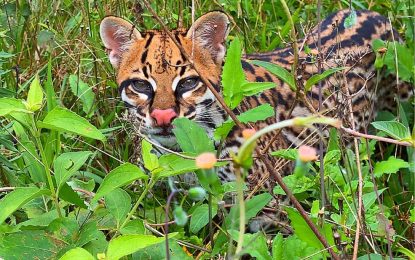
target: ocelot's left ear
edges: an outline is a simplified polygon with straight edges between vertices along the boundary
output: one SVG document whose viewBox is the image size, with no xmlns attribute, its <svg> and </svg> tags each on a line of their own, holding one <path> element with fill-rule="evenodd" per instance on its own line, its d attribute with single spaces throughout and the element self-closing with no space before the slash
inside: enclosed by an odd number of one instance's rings
<svg viewBox="0 0 415 260">
<path fill-rule="evenodd" d="M 229 20 L 226 14 L 218 11 L 213 11 L 215 12 L 210 12 L 202 16 L 196 20 L 187 33 L 187 38 L 195 40 L 193 41 L 201 47 L 208 49 L 211 54 L 213 59 L 217 64 L 221 64 L 225 55 L 226 50 L 225 45 L 225 40 L 228 34 L 229 30 Z"/>
</svg>

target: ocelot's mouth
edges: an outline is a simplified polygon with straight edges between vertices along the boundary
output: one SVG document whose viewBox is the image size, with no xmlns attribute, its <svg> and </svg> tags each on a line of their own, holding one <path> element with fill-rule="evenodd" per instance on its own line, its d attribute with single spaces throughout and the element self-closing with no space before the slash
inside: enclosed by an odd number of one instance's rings
<svg viewBox="0 0 415 260">
<path fill-rule="evenodd" d="M 167 137 L 173 136 L 173 126 L 169 126 L 165 127 L 159 127 L 155 128 L 156 132 L 155 130 L 154 135 L 160 136 Z"/>
</svg>

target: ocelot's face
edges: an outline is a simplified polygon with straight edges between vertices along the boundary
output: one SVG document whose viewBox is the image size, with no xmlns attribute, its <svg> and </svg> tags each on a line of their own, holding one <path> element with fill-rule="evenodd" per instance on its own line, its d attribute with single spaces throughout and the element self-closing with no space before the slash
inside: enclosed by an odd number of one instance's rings
<svg viewBox="0 0 415 260">
<path fill-rule="evenodd" d="M 112 64 L 117 71 L 117 81 L 122 99 L 129 108 L 130 117 L 134 118 L 141 132 L 165 146 L 175 148 L 176 143 L 172 131 L 172 121 L 178 117 L 186 117 L 196 121 L 211 132 L 215 125 L 223 121 L 223 117 L 218 108 L 212 93 L 202 81 L 199 76 L 186 59 L 172 39 L 164 31 L 148 31 L 142 34 L 130 23 L 118 17 L 107 17 L 101 22 L 100 34 Z M 203 76 L 211 82 L 213 86 L 219 87 L 221 68 L 225 52 L 224 42 L 228 31 L 228 19 L 225 14 L 218 12 L 211 12 L 199 18 L 188 31 L 180 30 L 171 31 L 175 38 L 193 60 L 194 65 Z"/>
</svg>

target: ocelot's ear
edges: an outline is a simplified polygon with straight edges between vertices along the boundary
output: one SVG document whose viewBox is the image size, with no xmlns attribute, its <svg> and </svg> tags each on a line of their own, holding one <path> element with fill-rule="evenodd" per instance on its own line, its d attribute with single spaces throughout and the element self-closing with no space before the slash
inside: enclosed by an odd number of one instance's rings
<svg viewBox="0 0 415 260">
<path fill-rule="evenodd" d="M 118 68 L 121 57 L 123 52 L 127 50 L 131 44 L 136 40 L 142 38 L 141 34 L 138 31 L 131 23 L 119 17 L 110 16 L 103 19 L 100 25 L 100 35 L 103 43 L 109 56 L 109 59 L 114 68 Z"/>
<path fill-rule="evenodd" d="M 187 33 L 187 37 L 194 40 L 194 42 L 203 48 L 207 48 L 212 55 L 213 60 L 218 64 L 221 64 L 225 55 L 226 50 L 225 45 L 225 40 L 228 34 L 229 30 L 229 20 L 226 14 L 221 12 L 215 11 L 214 12 L 210 12 L 202 16 L 196 20 Z"/>
</svg>

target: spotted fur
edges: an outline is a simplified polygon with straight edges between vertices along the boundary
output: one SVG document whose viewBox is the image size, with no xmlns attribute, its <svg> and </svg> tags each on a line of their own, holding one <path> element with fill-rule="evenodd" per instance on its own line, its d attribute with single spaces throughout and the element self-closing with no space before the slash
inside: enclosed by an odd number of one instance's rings
<svg viewBox="0 0 415 260">
<path fill-rule="evenodd" d="M 120 94 L 128 109 L 130 118 L 138 131 L 167 148 L 178 149 L 170 124 L 161 125 L 152 112 L 169 110 L 172 116 L 163 117 L 167 123 L 175 117 L 186 117 L 202 125 L 212 138 L 214 129 L 227 119 L 227 115 L 220 106 L 209 89 L 205 86 L 170 37 L 164 31 L 148 31 L 141 33 L 132 25 L 119 17 L 106 17 L 101 24 L 101 36 L 109 55 L 110 61 L 117 70 L 117 82 L 120 87 Z M 389 76 L 383 76 L 378 83 L 374 66 L 375 55 L 370 45 L 374 39 L 390 40 L 398 39 L 398 35 L 392 30 L 387 19 L 377 13 L 369 11 L 356 11 L 357 23 L 349 28 L 344 27 L 345 18 L 350 15 L 350 11 L 344 10 L 331 15 L 321 22 L 321 56 L 322 70 L 338 67 L 348 67 L 344 71 L 329 77 L 322 84 L 323 101 L 321 111 L 330 116 L 341 118 L 344 125 L 349 126 L 353 116 L 359 130 L 365 128 L 374 117 L 378 109 L 395 107 L 393 97 L 397 93 L 406 99 L 412 94 L 413 86 L 404 83 L 397 87 L 395 80 Z M 271 104 L 275 108 L 276 116 L 255 124 L 258 129 L 270 124 L 296 116 L 304 116 L 314 113 L 319 103 L 318 87 L 314 86 L 306 97 L 307 103 L 296 99 L 296 95 L 287 84 L 261 67 L 255 66 L 247 61 L 252 59 L 273 62 L 291 71 L 293 59 L 293 49 L 289 47 L 270 52 L 246 55 L 241 62 L 249 81 L 265 81 L 277 83 L 277 87 L 264 92 L 260 95 L 246 98 L 234 112 L 239 113 L 265 103 Z M 189 30 L 171 30 L 174 37 L 191 56 L 196 67 L 207 80 L 219 91 L 221 74 L 225 53 L 225 40 L 228 33 L 229 23 L 227 16 L 220 12 L 211 12 L 199 18 Z M 316 27 L 305 39 L 298 42 L 300 48 L 298 78 L 299 86 L 318 72 L 317 59 L 318 36 Z M 312 137 L 311 130 L 287 128 L 282 131 L 271 146 L 271 151 L 298 145 Z M 242 141 L 241 130 L 236 128 L 230 134 L 224 145 L 222 157 L 240 147 Z M 265 167 L 257 162 L 248 178 L 251 186 L 260 183 L 270 183 L 270 179 L 266 174 Z M 235 179 L 230 167 L 222 170 L 219 174 L 223 182 Z M 276 136 L 270 133 L 258 142 L 263 146 Z M 348 103 L 350 99 L 353 113 L 349 113 Z M 304 46 L 308 46 L 311 51 L 305 53 Z M 275 162 L 276 166 L 281 166 L 283 162 Z"/>
</svg>

